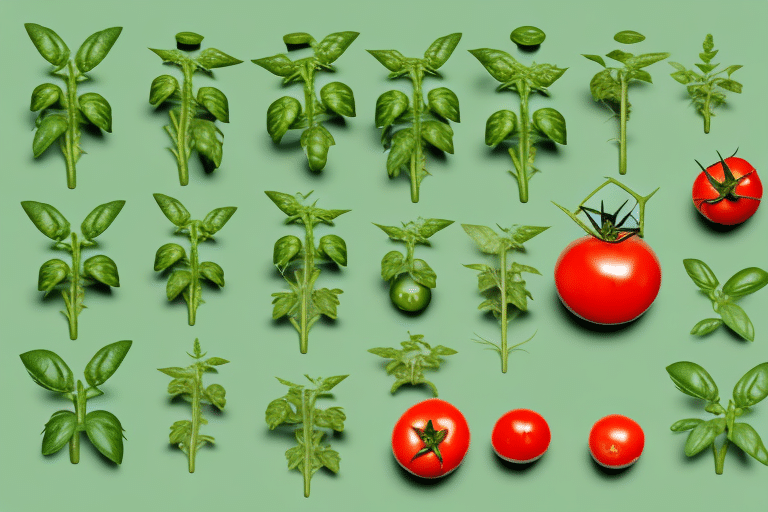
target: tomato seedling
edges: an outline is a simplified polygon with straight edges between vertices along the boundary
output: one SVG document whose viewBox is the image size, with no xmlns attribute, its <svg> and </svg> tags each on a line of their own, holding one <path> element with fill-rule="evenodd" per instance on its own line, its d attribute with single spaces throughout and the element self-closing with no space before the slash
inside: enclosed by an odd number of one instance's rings
<svg viewBox="0 0 768 512">
<path fill-rule="evenodd" d="M 391 240 L 404 242 L 406 246 L 406 255 L 398 251 L 390 251 L 383 258 L 381 264 L 381 278 L 390 282 L 390 297 L 394 305 L 403 311 L 416 312 L 424 310 L 431 300 L 431 289 L 436 287 L 436 274 L 424 260 L 414 258 L 414 252 L 416 244 L 431 245 L 428 239 L 437 232 L 451 225 L 454 221 L 439 219 L 424 219 L 420 217 L 415 221 L 403 223 L 401 228 L 374 224 L 386 233 Z"/>
<path fill-rule="evenodd" d="M 518 347 L 531 340 L 535 334 L 526 340 L 509 347 L 507 337 L 508 323 L 520 313 L 528 310 L 527 298 L 534 299 L 526 287 L 526 283 L 522 276 L 523 272 L 541 275 L 535 268 L 515 262 L 507 263 L 507 253 L 514 250 L 523 251 L 525 242 L 545 231 L 549 227 L 525 226 L 514 226 L 509 229 L 499 227 L 503 234 L 499 235 L 492 229 L 486 226 L 462 224 L 463 229 L 473 240 L 482 253 L 493 255 L 499 259 L 499 267 L 497 268 L 484 264 L 471 264 L 463 266 L 481 272 L 478 276 L 478 289 L 486 298 L 477 308 L 483 311 L 490 312 L 501 322 L 501 343 L 497 344 L 483 338 L 472 340 L 487 347 L 486 349 L 495 351 L 501 356 L 501 372 L 506 374 L 509 354 L 515 350 L 524 350 Z"/>
<path fill-rule="evenodd" d="M 470 431 L 464 415 L 452 404 L 437 398 L 433 398 L 418 403 L 406 410 L 396 423 L 392 435 L 392 449 L 397 462 L 408 472 L 418 477 L 430 479 L 442 477 L 455 470 L 462 462 L 469 448 L 470 440 Z"/>
<path fill-rule="evenodd" d="M 71 267 L 65 262 L 59 259 L 51 259 L 42 265 L 39 272 L 38 289 L 48 294 L 61 283 L 69 283 L 68 288 L 60 289 L 66 308 L 62 313 L 68 318 L 70 339 L 75 340 L 78 335 L 78 316 L 84 308 L 85 286 L 97 282 L 110 287 L 119 287 L 119 276 L 115 262 L 106 255 L 98 255 L 90 257 L 81 264 L 81 253 L 83 248 L 90 248 L 98 245 L 94 239 L 103 233 L 112 223 L 123 208 L 125 201 L 119 200 L 97 206 L 84 220 L 81 225 L 81 237 L 71 230 L 69 222 L 56 208 L 49 204 L 32 201 L 22 201 L 21 205 L 28 216 L 41 233 L 55 242 L 53 248 L 68 251 L 71 255 Z M 63 241 L 70 237 L 68 244 Z"/>
<path fill-rule="evenodd" d="M 759 207 L 763 191 L 762 183 L 755 169 L 749 162 L 734 155 L 725 159 L 718 153 L 720 161 L 705 168 L 697 161 L 702 171 L 694 181 L 692 193 L 694 205 L 703 216 L 712 222 L 723 225 L 734 225 L 742 223 L 752 216 Z"/>
<path fill-rule="evenodd" d="M 283 96 L 270 105 L 267 112 L 267 130 L 274 143 L 279 143 L 289 129 L 302 129 L 300 143 L 305 152 L 310 170 L 317 172 L 322 171 L 326 165 L 328 152 L 335 141 L 330 132 L 323 126 L 322 122 L 333 118 L 355 117 L 355 105 L 353 93 L 350 87 L 340 82 L 332 82 L 325 85 L 320 89 L 319 100 L 315 91 L 315 74 L 322 70 L 336 72 L 333 63 L 340 57 L 358 36 L 358 32 L 348 32 L 331 33 L 318 43 L 310 34 L 302 32 L 287 34 L 282 38 L 288 50 L 311 47 L 313 51 L 313 56 L 293 61 L 284 54 L 252 60 L 252 62 L 272 73 L 283 78 L 283 86 L 295 82 L 303 82 L 305 103 L 303 111 L 300 101 L 290 96 Z"/>
<path fill-rule="evenodd" d="M 384 147 L 389 149 L 386 167 L 390 178 L 399 177 L 401 170 L 407 172 L 410 180 L 411 199 L 414 204 L 419 201 L 420 182 L 427 176 L 425 151 L 427 143 L 445 153 L 454 154 L 453 131 L 448 121 L 460 122 L 459 102 L 455 93 L 448 88 L 442 87 L 429 90 L 426 104 L 422 92 L 424 75 L 441 76 L 437 70 L 449 59 L 461 39 L 462 34 L 455 33 L 436 39 L 426 51 L 423 58 L 407 58 L 396 50 L 366 50 L 390 71 L 389 78 L 393 79 L 408 76 L 412 82 L 413 96 L 410 101 L 406 94 L 398 90 L 391 90 L 384 93 L 377 99 L 375 114 L 375 126 L 383 129 L 381 140 Z"/>
<path fill-rule="evenodd" d="M 317 398 L 330 398 L 334 396 L 329 392 L 349 375 L 345 375 L 326 378 L 314 378 L 304 375 L 314 386 L 310 388 L 277 378 L 280 383 L 289 387 L 289 391 L 285 396 L 272 401 L 266 409 L 265 418 L 270 431 L 281 425 L 302 424 L 294 432 L 298 445 L 289 449 L 285 453 L 289 469 L 297 469 L 303 474 L 304 486 L 304 497 L 310 497 L 310 481 L 315 472 L 324 467 L 335 473 L 339 472 L 340 455 L 327 444 L 321 444 L 327 432 L 319 429 L 329 429 L 334 432 L 343 432 L 346 416 L 341 407 L 332 407 L 323 410 L 316 407 Z"/>
<path fill-rule="evenodd" d="M 80 459 L 80 433 L 84 431 L 91 442 L 101 454 L 117 464 L 122 463 L 123 453 L 123 429 L 121 423 L 112 413 L 102 410 L 92 411 L 86 414 L 86 404 L 88 400 L 105 394 L 98 387 L 105 383 L 116 371 L 125 357 L 132 344 L 128 339 L 110 344 L 100 349 L 85 367 L 84 376 L 89 387 L 85 387 L 81 380 L 74 381 L 73 373 L 63 359 L 53 352 L 41 349 L 22 353 L 20 357 L 30 376 L 38 385 L 72 401 L 76 412 L 61 410 L 54 413 L 46 424 L 43 432 L 42 455 L 49 455 L 57 452 L 68 443 L 71 463 L 76 465 Z"/>
<path fill-rule="evenodd" d="M 165 244 L 157 250 L 154 263 L 154 271 L 161 271 L 171 268 L 166 287 L 167 300 L 171 301 L 181 294 L 187 304 L 188 310 L 188 322 L 190 326 L 195 325 L 197 308 L 203 303 L 200 279 L 205 279 L 221 287 L 225 285 L 223 269 L 218 264 L 208 261 L 199 263 L 198 247 L 200 243 L 213 239 L 213 235 L 222 229 L 238 208 L 228 207 L 215 208 L 201 221 L 192 219 L 191 215 L 181 202 L 169 196 L 157 193 L 153 195 L 162 212 L 176 227 L 175 234 L 185 234 L 190 240 L 190 257 L 180 245 L 173 243 Z"/>
<path fill-rule="evenodd" d="M 203 382 L 203 373 L 218 373 L 216 367 L 230 362 L 218 357 L 213 357 L 202 360 L 206 353 L 202 353 L 199 340 L 195 339 L 193 350 L 193 354 L 187 354 L 196 361 L 186 368 L 178 367 L 172 367 L 157 369 L 161 372 L 173 378 L 168 387 L 168 393 L 174 398 L 178 396 L 191 404 L 192 412 L 192 420 L 183 420 L 177 421 L 170 427 L 171 431 L 169 438 L 170 443 L 177 446 L 187 455 L 189 472 L 194 474 L 196 454 L 198 450 L 207 443 L 214 444 L 214 437 L 199 434 L 201 425 L 208 423 L 202 413 L 202 404 L 209 404 L 222 411 L 226 403 L 226 391 L 220 384 L 212 384 L 205 388 Z"/>
<path fill-rule="evenodd" d="M 619 171 L 622 176 L 627 173 L 627 151 L 626 126 L 631 106 L 628 99 L 628 86 L 635 81 L 652 82 L 651 76 L 644 68 L 669 57 L 670 53 L 652 53 L 636 55 L 620 50 L 614 50 L 605 55 L 625 66 L 618 68 L 608 67 L 601 55 L 581 54 L 586 58 L 606 68 L 594 75 L 590 83 L 590 90 L 594 100 L 599 101 L 608 107 L 611 111 L 620 116 L 620 152 Z M 616 34 L 613 39 L 622 44 L 634 44 L 642 41 L 646 38 L 635 31 L 624 31 Z"/>
<path fill-rule="evenodd" d="M 546 107 L 529 114 L 529 98 L 532 93 L 540 92 L 543 96 L 549 96 L 548 88 L 568 70 L 549 64 L 538 64 L 534 63 L 526 67 L 505 51 L 483 48 L 470 51 L 494 78 L 501 83 L 497 91 L 511 90 L 520 96 L 520 113 L 519 118 L 512 110 L 499 110 L 488 118 L 485 131 L 485 143 L 493 148 L 505 140 L 510 140 L 512 144 L 508 151 L 516 170 L 508 171 L 518 182 L 520 203 L 528 202 L 528 183 L 531 177 L 540 170 L 533 166 L 536 153 L 535 143 L 545 141 L 550 141 L 563 145 L 567 143 L 566 122 L 561 113 L 553 108 Z M 543 31 L 540 37 L 524 38 L 529 41 L 543 41 L 544 37 Z M 511 36 L 514 42 L 517 35 L 513 32 Z M 520 27 L 519 30 L 534 27 Z"/>
<path fill-rule="evenodd" d="M 670 428 L 674 432 L 691 431 L 685 443 L 685 452 L 690 458 L 712 445 L 716 474 L 722 474 L 727 450 L 731 443 L 764 465 L 768 465 L 768 452 L 756 430 L 746 422 L 736 422 L 736 419 L 749 412 L 751 408 L 768 396 L 768 362 L 757 365 L 746 373 L 736 384 L 727 409 L 720 404 L 719 392 L 716 384 L 708 372 L 698 364 L 686 361 L 681 361 L 668 366 L 666 370 L 678 389 L 687 395 L 704 400 L 708 403 L 704 410 L 719 417 L 707 421 L 697 418 L 682 419 L 674 423 Z M 716 439 L 724 432 L 725 438 L 718 449 Z"/>
<path fill-rule="evenodd" d="M 67 187 L 73 190 L 76 186 L 76 163 L 84 152 L 80 147 L 81 124 L 90 124 L 108 133 L 112 132 L 112 112 L 110 104 L 98 93 L 90 92 L 77 96 L 77 83 L 90 79 L 87 74 L 106 57 L 122 31 L 122 27 L 113 27 L 94 33 L 86 39 L 76 53 L 74 59 L 70 59 L 70 50 L 57 33 L 50 29 L 33 23 L 26 23 L 25 28 L 34 45 L 43 58 L 54 66 L 51 74 L 60 78 L 66 83 L 66 93 L 55 84 L 45 83 L 35 88 L 32 94 L 30 107 L 30 111 L 40 111 L 35 123 L 37 129 L 33 142 L 33 154 L 36 159 L 56 140 L 60 140 L 60 147 L 66 161 Z"/>
<path fill-rule="evenodd" d="M 149 103 L 156 108 L 167 101 L 172 105 L 168 113 L 172 124 L 164 126 L 174 146 L 168 148 L 177 160 L 180 185 L 184 186 L 189 183 L 188 161 L 193 149 L 214 169 L 220 167 L 223 154 L 223 134 L 213 121 L 229 122 L 229 109 L 227 97 L 216 87 L 199 87 L 196 97 L 193 93 L 193 74 L 199 70 L 213 77 L 213 69 L 235 65 L 243 62 L 214 48 L 206 48 L 195 59 L 188 56 L 181 50 L 191 46 L 198 48 L 204 36 L 190 32 L 180 32 L 176 37 L 178 49 L 164 50 L 149 48 L 165 62 L 180 66 L 183 74 L 183 82 L 181 86 L 173 75 L 161 75 L 154 79 L 151 85 Z"/>
<path fill-rule="evenodd" d="M 683 262 L 686 272 L 696 285 L 711 301 L 713 310 L 719 314 L 720 318 L 710 318 L 702 320 L 693 327 L 690 334 L 701 336 L 711 333 L 724 324 L 741 337 L 749 341 L 754 341 L 754 326 L 744 310 L 735 303 L 739 299 L 760 290 L 768 284 L 768 272 L 756 267 L 745 268 L 736 273 L 718 290 L 719 281 L 708 265 L 699 259 L 685 259 Z"/>
<path fill-rule="evenodd" d="M 598 420 L 593 426 L 589 435 L 589 449 L 594 460 L 602 466 L 611 469 L 623 469 L 635 463 L 641 455 L 644 447 L 644 432 L 637 422 L 625 416 L 614 414 Z"/>
<path fill-rule="evenodd" d="M 740 65 L 733 65 L 714 73 L 719 64 L 712 64 L 711 61 L 720 50 L 714 50 L 713 35 L 707 34 L 703 43 L 704 52 L 698 54 L 702 62 L 694 64 L 701 72 L 695 72 L 676 62 L 668 62 L 677 70 L 670 75 L 678 82 L 687 86 L 687 91 L 695 108 L 704 118 L 704 130 L 705 134 L 709 133 L 711 117 L 715 115 L 713 111 L 716 107 L 725 104 L 726 94 L 722 91 L 728 91 L 741 94 L 742 84 L 730 78 L 733 73 L 744 66 Z M 719 75 L 727 73 L 727 78 Z"/>
<path fill-rule="evenodd" d="M 273 315 L 274 320 L 287 316 L 300 335 L 300 353 L 308 353 L 308 333 L 313 324 L 323 315 L 336 320 L 339 302 L 338 295 L 344 292 L 340 289 L 314 288 L 315 283 L 322 271 L 315 266 L 315 257 L 340 266 L 347 266 L 347 249 L 345 241 L 339 236 L 330 234 L 321 237 L 316 248 L 314 240 L 314 229 L 320 222 L 334 227 L 333 219 L 351 210 L 328 210 L 315 207 L 316 201 L 309 205 L 302 204 L 312 193 L 292 195 L 273 191 L 265 191 L 267 195 L 288 218 L 286 224 L 296 223 L 304 225 L 305 237 L 303 247 L 300 238 L 290 235 L 284 236 L 275 243 L 273 254 L 273 262 L 290 287 L 292 291 L 272 293 Z M 293 269 L 293 279 L 288 277 L 289 266 Z"/>
<path fill-rule="evenodd" d="M 380 347 L 369 349 L 368 352 L 387 359 L 392 359 L 386 366 L 386 374 L 393 375 L 397 378 L 390 391 L 393 395 L 403 384 L 417 385 L 424 384 L 429 386 L 434 396 L 438 397 L 438 391 L 436 386 L 424 377 L 424 370 L 438 370 L 445 356 L 456 354 L 456 350 L 440 345 L 433 347 L 423 341 L 423 335 L 413 335 L 409 333 L 410 340 L 401 342 L 402 349 Z"/>
<path fill-rule="evenodd" d="M 643 241 L 645 204 L 659 189 L 644 197 L 639 195 L 613 178 L 609 179 L 585 198 L 574 212 L 554 203 L 583 229 L 589 234 L 572 242 L 561 252 L 554 269 L 555 283 L 560 300 L 573 314 L 594 324 L 615 325 L 632 321 L 645 312 L 651 305 L 658 294 L 661 283 L 661 267 L 655 252 Z M 602 201 L 600 211 L 585 206 L 586 202 L 608 184 L 614 184 L 627 192 L 636 200 L 639 211 L 637 227 L 629 227 L 625 224 L 632 216 L 632 209 L 621 219 L 619 215 L 625 203 L 614 213 L 606 213 Z M 582 212 L 593 226 L 587 226 L 578 216 Z M 592 217 L 598 217 L 600 224 Z"/>
<path fill-rule="evenodd" d="M 547 450 L 551 440 L 551 433 L 547 422 L 541 415 L 534 411 L 526 409 L 516 409 L 506 413 L 497 420 L 492 432 L 492 446 L 497 455 L 507 461 L 520 464 L 530 463 L 539 459 Z"/>
</svg>

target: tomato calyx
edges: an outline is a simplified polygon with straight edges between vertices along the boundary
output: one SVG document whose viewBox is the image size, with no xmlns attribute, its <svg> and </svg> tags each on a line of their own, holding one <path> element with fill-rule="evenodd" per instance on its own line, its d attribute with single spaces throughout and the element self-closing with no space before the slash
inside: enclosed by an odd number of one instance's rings
<svg viewBox="0 0 768 512">
<path fill-rule="evenodd" d="M 712 204 L 716 204 L 724 200 L 735 201 L 741 198 L 760 201 L 760 198 L 742 195 L 736 193 L 736 189 L 742 181 L 755 172 L 754 169 L 736 179 L 730 168 L 718 151 L 717 153 L 723 170 L 724 177 L 722 181 L 719 181 L 711 175 L 705 167 L 699 162 L 695 160 L 705 175 L 710 184 L 718 194 L 718 197 L 710 199 L 695 199 L 696 206 L 698 207 L 703 203 Z M 735 156 L 736 152 L 730 156 Z"/>
<path fill-rule="evenodd" d="M 442 468 L 443 460 L 439 447 L 440 443 L 442 443 L 448 433 L 448 429 L 435 430 L 432 423 L 432 420 L 429 420 L 424 428 L 412 427 L 425 446 L 421 449 L 412 457 L 411 461 L 430 452 L 435 454 Z"/>
</svg>

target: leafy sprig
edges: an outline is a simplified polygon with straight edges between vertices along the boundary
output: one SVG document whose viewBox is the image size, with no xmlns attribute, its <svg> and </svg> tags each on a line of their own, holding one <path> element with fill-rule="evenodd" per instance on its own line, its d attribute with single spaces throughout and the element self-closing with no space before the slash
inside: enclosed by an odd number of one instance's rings
<svg viewBox="0 0 768 512">
<path fill-rule="evenodd" d="M 125 201 L 119 200 L 97 206 L 84 220 L 81 225 L 81 236 L 71 230 L 70 223 L 56 208 L 49 204 L 32 201 L 22 201 L 21 205 L 28 216 L 41 233 L 55 242 L 53 248 L 69 252 L 71 256 L 71 266 L 59 259 L 50 259 L 42 265 L 39 272 L 38 289 L 47 295 L 61 284 L 69 285 L 60 289 L 66 309 L 61 312 L 68 318 L 70 339 L 75 340 L 78 335 L 78 316 L 84 308 L 85 286 L 97 282 L 110 287 L 119 287 L 119 276 L 115 262 L 107 256 L 103 255 L 92 256 L 81 263 L 81 253 L 83 248 L 92 248 L 98 245 L 94 239 L 103 233 L 112 223 L 123 208 Z"/>
<path fill-rule="evenodd" d="M 506 257 L 509 251 L 524 251 L 523 244 L 544 231 L 549 227 L 527 226 L 514 226 L 510 228 L 500 228 L 502 235 L 497 234 L 493 229 L 486 226 L 461 224 L 465 231 L 473 240 L 482 253 L 496 256 L 499 260 L 499 267 L 493 267 L 486 264 L 472 264 L 463 266 L 480 272 L 478 276 L 478 289 L 486 298 L 477 308 L 483 311 L 489 311 L 501 322 L 501 343 L 497 344 L 484 339 L 474 340 L 482 345 L 486 345 L 486 349 L 495 351 L 501 356 L 502 372 L 506 374 L 509 354 L 514 351 L 521 350 L 519 346 L 531 340 L 534 336 L 512 346 L 508 346 L 507 335 L 508 323 L 520 313 L 528 310 L 528 298 L 533 299 L 522 276 L 523 272 L 541 275 L 538 269 L 512 261 L 509 265 Z"/>
<path fill-rule="evenodd" d="M 710 299 L 713 309 L 720 317 L 701 320 L 692 329 L 690 334 L 701 336 L 711 333 L 724 324 L 741 337 L 749 341 L 754 341 L 755 332 L 753 324 L 743 309 L 735 302 L 743 297 L 756 292 L 768 284 L 768 272 L 756 267 L 745 268 L 737 272 L 726 281 L 722 288 L 718 289 L 719 282 L 714 273 L 706 263 L 697 259 L 684 259 L 683 263 L 687 273 L 697 287 Z"/>
<path fill-rule="evenodd" d="M 277 378 L 280 383 L 289 387 L 289 391 L 285 396 L 271 401 L 266 410 L 265 419 L 269 429 L 273 430 L 281 425 L 302 425 L 294 431 L 297 445 L 287 450 L 285 454 L 289 469 L 297 469 L 303 474 L 304 486 L 304 497 L 310 497 L 310 479 L 320 468 L 325 467 L 334 473 L 339 472 L 340 455 L 327 444 L 322 442 L 327 432 L 319 429 L 329 429 L 336 432 L 343 432 L 346 416 L 341 407 L 333 407 L 322 409 L 316 407 L 317 398 L 332 398 L 331 390 L 349 375 L 345 375 L 326 378 L 314 378 L 304 375 L 313 385 L 308 387 Z"/>
<path fill-rule="evenodd" d="M 707 34 L 703 43 L 703 52 L 698 54 L 702 62 L 694 64 L 700 72 L 690 70 L 678 62 L 668 62 L 677 70 L 670 75 L 678 82 L 687 86 L 687 91 L 695 108 L 704 118 L 704 132 L 709 134 L 711 117 L 715 115 L 713 110 L 721 105 L 725 104 L 726 95 L 724 91 L 742 93 L 742 84 L 730 78 L 733 73 L 744 66 L 740 65 L 732 65 L 718 71 L 714 71 L 720 64 L 711 62 L 720 50 L 714 50 L 713 35 Z M 724 72 L 727 76 L 721 76 Z"/>
<path fill-rule="evenodd" d="M 75 383 L 72 371 L 61 357 L 49 350 L 34 350 L 21 354 L 20 357 L 30 376 L 38 385 L 72 401 L 76 412 L 64 410 L 56 411 L 46 424 L 43 431 L 42 454 L 49 455 L 57 452 L 69 443 L 70 463 L 77 464 L 80 459 L 80 433 L 84 431 L 91 442 L 101 454 L 117 464 L 122 463 L 124 430 L 120 422 L 112 413 L 102 410 L 92 411 L 86 414 L 86 404 L 88 400 L 105 394 L 99 387 L 113 375 L 121 364 L 132 344 L 128 339 L 110 344 L 100 349 L 86 366 L 84 372 L 87 389 L 80 379 Z"/>
<path fill-rule="evenodd" d="M 188 306 L 188 322 L 190 326 L 195 325 L 197 308 L 203 303 L 201 279 L 207 280 L 221 287 L 225 286 L 224 272 L 220 265 L 209 261 L 199 262 L 198 245 L 213 238 L 214 234 L 221 230 L 238 208 L 234 207 L 220 207 L 209 212 L 203 220 L 194 220 L 181 202 L 171 197 L 158 193 L 153 195 L 162 212 L 176 227 L 175 234 L 184 234 L 189 238 L 191 247 L 189 257 L 180 245 L 173 243 L 165 244 L 157 250 L 154 263 L 154 271 L 161 271 L 171 268 L 166 287 L 167 300 L 172 301 L 181 293 Z"/>
<path fill-rule="evenodd" d="M 328 210 L 315 207 L 317 200 L 311 204 L 303 204 L 312 192 L 305 194 L 299 193 L 295 196 L 275 191 L 264 191 L 267 195 L 283 213 L 287 214 L 286 224 L 294 223 L 303 225 L 305 229 L 305 237 L 303 246 L 300 238 L 290 235 L 284 236 L 275 243 L 273 254 L 273 262 L 290 286 L 291 291 L 273 293 L 273 320 L 288 316 L 290 321 L 299 333 L 301 353 L 306 353 L 308 348 L 308 333 L 313 324 L 323 315 L 332 319 L 337 318 L 338 295 L 344 292 L 340 289 L 315 289 L 314 285 L 320 274 L 321 270 L 314 265 L 316 258 L 342 266 L 347 266 L 347 250 L 345 241 L 337 235 L 326 235 L 320 238 L 316 247 L 314 240 L 314 228 L 321 223 L 333 226 L 333 219 L 351 210 Z M 293 279 L 289 278 L 291 268 L 293 272 Z"/>
<path fill-rule="evenodd" d="M 691 431 L 685 443 L 685 454 L 691 458 L 711 445 L 715 461 L 715 474 L 722 474 L 727 450 L 730 444 L 734 444 L 746 453 L 764 465 L 768 465 L 768 452 L 756 430 L 746 422 L 737 422 L 736 419 L 748 412 L 758 403 L 768 396 L 768 362 L 757 365 L 746 373 L 736 384 L 733 390 L 733 398 L 729 400 L 727 409 L 720 404 L 718 387 L 708 372 L 698 364 L 682 360 L 669 366 L 665 369 L 681 393 L 707 401 L 706 411 L 719 417 L 706 421 L 699 418 L 690 418 L 677 421 L 669 428 L 675 432 Z M 716 440 L 721 434 L 725 434 L 725 438 L 718 449 Z"/>
<path fill-rule="evenodd" d="M 202 404 L 209 404 L 222 411 L 226 404 L 226 392 L 222 385 L 214 384 L 205 387 L 203 383 L 203 373 L 219 373 L 216 367 L 230 362 L 222 358 L 212 357 L 203 360 L 207 353 L 201 351 L 199 340 L 195 339 L 193 350 L 193 354 L 187 354 L 196 361 L 187 367 L 172 367 L 157 369 L 161 372 L 173 378 L 168 387 L 168 393 L 173 397 L 179 396 L 191 404 L 192 412 L 192 419 L 176 421 L 170 428 L 171 432 L 169 438 L 170 443 L 176 445 L 187 455 L 189 472 L 194 474 L 197 451 L 207 443 L 214 444 L 215 440 L 212 436 L 199 434 L 200 426 L 208 423 L 202 413 Z"/>
<path fill-rule="evenodd" d="M 355 105 L 353 93 L 350 87 L 340 82 L 332 82 L 323 86 L 320 90 L 318 99 L 315 87 L 315 76 L 318 71 L 336 72 L 333 63 L 340 57 L 358 36 L 358 32 L 347 31 L 330 34 L 318 43 L 310 34 L 302 32 L 284 35 L 283 40 L 289 50 L 310 46 L 314 52 L 312 56 L 293 61 L 283 53 L 251 61 L 277 76 L 283 77 L 283 85 L 303 81 L 305 103 L 303 109 L 300 101 L 290 96 L 283 96 L 270 105 L 267 112 L 267 131 L 275 143 L 279 143 L 289 129 L 303 129 L 300 142 L 306 154 L 309 167 L 312 171 L 322 171 L 326 165 L 329 148 L 336 143 L 334 138 L 322 123 L 327 120 L 342 117 L 355 117 Z"/>
<path fill-rule="evenodd" d="M 582 54 L 588 59 L 599 64 L 605 69 L 594 75 L 590 83 L 590 89 L 594 100 L 602 102 L 616 114 L 620 116 L 620 156 L 619 171 L 621 175 L 626 174 L 627 167 L 626 125 L 629 115 L 631 106 L 628 99 L 628 86 L 632 83 L 638 81 L 652 83 L 651 75 L 643 69 L 670 56 L 670 53 L 651 53 L 636 55 L 616 49 L 605 56 L 624 65 L 623 67 L 608 67 L 600 55 Z M 631 31 L 617 33 L 614 39 L 622 44 L 634 44 L 642 41 L 646 38 L 638 33 Z"/>
<path fill-rule="evenodd" d="M 455 33 L 436 39 L 426 51 L 423 58 L 407 58 L 396 50 L 368 50 L 368 52 L 390 71 L 389 78 L 393 79 L 408 76 L 411 80 L 414 94 L 410 100 L 405 93 L 395 90 L 385 92 L 377 99 L 375 119 L 376 126 L 382 129 L 382 145 L 389 150 L 387 161 L 387 171 L 390 178 L 399 177 L 401 170 L 408 172 L 411 185 L 411 200 L 415 203 L 419 201 L 420 182 L 427 176 L 425 151 L 427 143 L 439 150 L 450 154 L 454 154 L 453 131 L 448 121 L 460 122 L 459 102 L 455 93 L 446 87 L 435 88 L 429 91 L 425 103 L 422 91 L 424 75 L 441 76 L 437 70 L 448 60 L 461 39 L 461 33 Z"/>
</svg>

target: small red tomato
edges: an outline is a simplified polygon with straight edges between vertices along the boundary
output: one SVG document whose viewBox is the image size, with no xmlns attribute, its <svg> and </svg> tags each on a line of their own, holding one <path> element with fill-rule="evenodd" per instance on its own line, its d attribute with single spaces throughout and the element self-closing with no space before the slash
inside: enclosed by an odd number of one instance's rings
<svg viewBox="0 0 768 512">
<path fill-rule="evenodd" d="M 508 461 L 516 463 L 529 463 L 538 459 L 547 451 L 551 438 L 550 430 L 547 423 L 543 417 L 534 411 L 526 409 L 516 409 L 506 413 L 497 421 L 492 432 L 492 445 L 498 456 Z"/>
<path fill-rule="evenodd" d="M 606 468 L 615 469 L 626 468 L 635 462 L 641 455 L 644 445 L 644 433 L 640 426 L 633 420 L 625 416 L 613 414 L 605 417 L 597 421 L 591 429 L 589 437 L 589 446 L 591 454 L 595 461 Z"/>
<path fill-rule="evenodd" d="M 392 432 L 392 447 L 395 458 L 402 467 L 414 475 L 424 478 L 436 478 L 441 477 L 455 470 L 462 462 L 469 448 L 470 438 L 469 427 L 463 414 L 451 404 L 439 399 L 434 398 L 417 403 L 406 411 L 397 422 Z"/>
<path fill-rule="evenodd" d="M 752 216 L 759 207 L 763 191 L 762 183 L 754 167 L 744 159 L 733 156 L 709 166 L 706 170 L 702 166 L 702 171 L 694 181 L 692 193 L 693 203 L 702 215 L 712 222 L 723 225 L 734 225 L 742 223 Z"/>
</svg>

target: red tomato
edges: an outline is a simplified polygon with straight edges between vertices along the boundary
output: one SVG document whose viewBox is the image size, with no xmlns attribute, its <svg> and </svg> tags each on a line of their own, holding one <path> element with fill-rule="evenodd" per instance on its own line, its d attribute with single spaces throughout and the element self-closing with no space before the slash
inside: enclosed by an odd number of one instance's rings
<svg viewBox="0 0 768 512">
<path fill-rule="evenodd" d="M 609 243 L 592 236 L 585 236 L 574 241 L 563 250 L 555 264 L 555 283 L 559 297 L 565 306 L 577 316 L 597 324 L 621 324 L 635 319 L 648 309 L 657 296 L 661 282 L 661 270 L 659 260 L 649 245 L 636 236 L 619 243 Z"/>
<path fill-rule="evenodd" d="M 723 160 L 736 180 L 730 181 L 726 179 L 722 163 L 718 162 L 707 168 L 707 172 L 719 183 L 720 191 L 711 183 L 704 172 L 700 173 L 694 181 L 692 192 L 693 203 L 700 213 L 713 222 L 724 225 L 733 225 L 742 223 L 753 215 L 758 208 L 762 197 L 763 189 L 761 181 L 753 166 L 744 159 L 732 156 Z M 722 197 L 718 202 L 707 202 L 707 200 L 714 201 Z"/>
<path fill-rule="evenodd" d="M 457 468 L 463 460 L 468 450 L 470 441 L 470 432 L 465 417 L 456 407 L 445 401 L 434 398 L 418 403 L 410 408 L 403 414 L 394 427 L 392 437 L 392 447 L 395 458 L 402 467 L 414 475 L 425 478 L 436 478 L 444 476 Z"/>
<path fill-rule="evenodd" d="M 497 421 L 492 432 L 492 445 L 498 456 L 508 461 L 516 463 L 529 463 L 538 459 L 547 451 L 551 438 L 550 430 L 547 423 L 542 416 L 532 410 L 524 409 L 516 409 L 506 413 Z"/>
<path fill-rule="evenodd" d="M 605 417 L 597 421 L 591 429 L 589 437 L 589 449 L 595 461 L 606 468 L 619 469 L 627 467 L 634 463 L 640 456 L 644 447 L 644 433 L 640 426 L 633 420 L 625 416 L 613 414 Z"/>
</svg>

